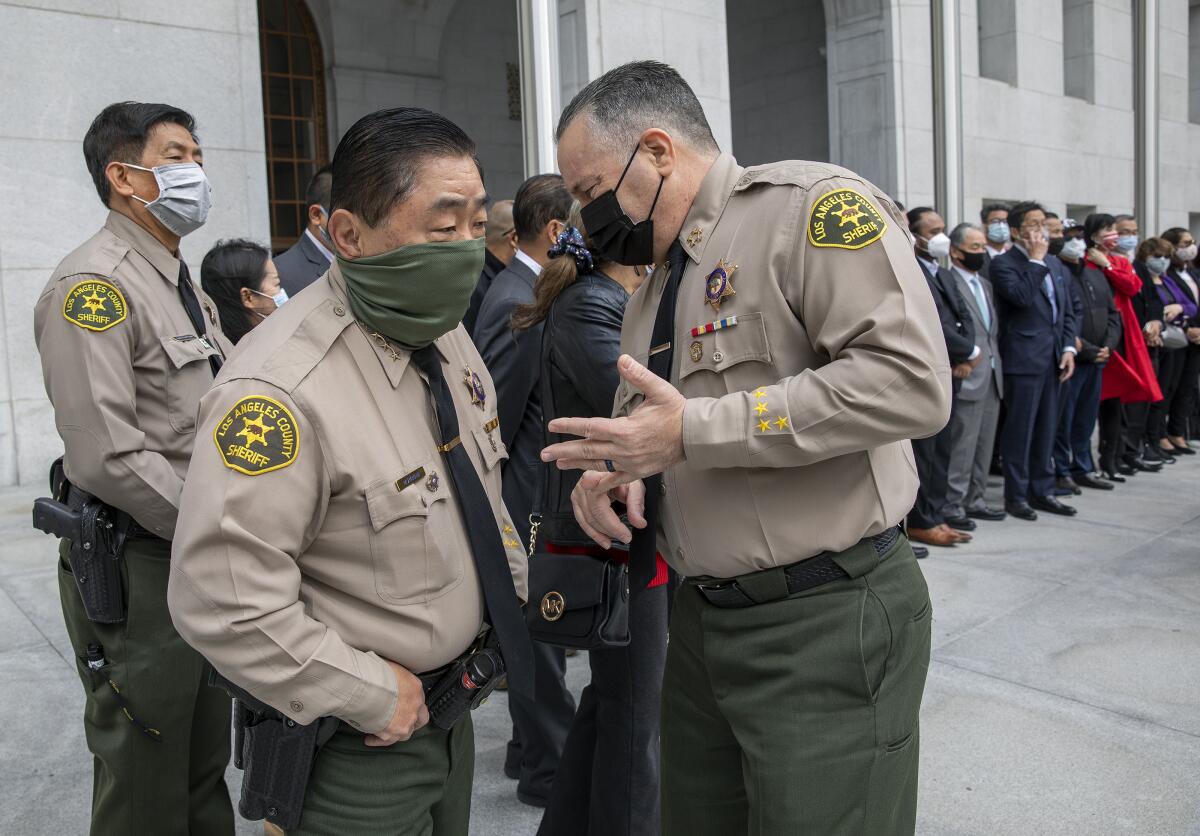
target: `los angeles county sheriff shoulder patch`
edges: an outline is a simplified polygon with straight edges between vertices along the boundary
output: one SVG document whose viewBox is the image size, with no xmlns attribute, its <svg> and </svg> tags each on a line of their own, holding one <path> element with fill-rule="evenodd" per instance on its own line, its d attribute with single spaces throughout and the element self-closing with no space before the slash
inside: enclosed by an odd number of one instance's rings
<svg viewBox="0 0 1200 836">
<path fill-rule="evenodd" d="M 886 229 L 886 221 L 872 203 L 856 191 L 849 189 L 839 189 L 826 194 L 812 206 L 808 226 L 808 237 L 811 244 L 820 247 L 832 247 L 856 250 L 867 246 L 880 238 Z"/>
<path fill-rule="evenodd" d="M 252 396 L 239 400 L 214 429 L 214 441 L 226 466 L 243 474 L 255 476 L 287 467 L 295 460 L 299 450 L 299 433 L 294 417 L 286 407 L 273 399 L 263 396 Z"/>
<path fill-rule="evenodd" d="M 127 316 L 127 304 L 121 292 L 111 283 L 96 278 L 76 283 L 67 294 L 63 306 L 63 315 L 66 320 L 84 329 L 97 332 L 105 331 L 125 320 Z"/>
</svg>

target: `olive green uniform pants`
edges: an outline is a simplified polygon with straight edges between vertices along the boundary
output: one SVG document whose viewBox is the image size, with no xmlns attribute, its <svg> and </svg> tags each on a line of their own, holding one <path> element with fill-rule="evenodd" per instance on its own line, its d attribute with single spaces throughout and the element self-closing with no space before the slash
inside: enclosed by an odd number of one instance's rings
<svg viewBox="0 0 1200 836">
<path fill-rule="evenodd" d="M 307 790 L 299 829 L 289 832 L 289 836 L 350 836 L 354 834 L 376 834 L 390 836 L 468 836 L 474 763 L 473 725 L 468 713 L 449 731 L 426 725 L 407 740 L 388 747 L 369 747 L 363 742 L 366 735 L 344 724 L 317 754 Z"/>
<path fill-rule="evenodd" d="M 671 622 L 662 707 L 664 836 L 782 836 L 788 834 L 887 836 L 914 832 L 917 791 L 918 714 L 929 663 L 931 611 L 926 582 L 904 537 L 880 558 L 866 541 L 834 557 L 851 576 L 783 599 L 739 609 L 715 608 L 689 583 L 678 591 Z"/>
<path fill-rule="evenodd" d="M 230 698 L 206 684 L 206 662 L 175 631 L 166 605 L 171 545 L 163 541 L 129 541 L 120 565 L 128 612 L 123 624 L 97 624 L 89 621 L 66 561 L 66 540 L 60 549 L 59 582 L 61 604 L 85 694 L 84 722 L 87 744 L 94 757 L 91 835 L 100 836 L 153 833 L 157 836 L 223 836 L 234 832 L 233 810 L 223 776 L 230 757 Z M 97 671 L 90 670 L 85 660 L 89 644 L 101 645 L 107 665 Z"/>
</svg>

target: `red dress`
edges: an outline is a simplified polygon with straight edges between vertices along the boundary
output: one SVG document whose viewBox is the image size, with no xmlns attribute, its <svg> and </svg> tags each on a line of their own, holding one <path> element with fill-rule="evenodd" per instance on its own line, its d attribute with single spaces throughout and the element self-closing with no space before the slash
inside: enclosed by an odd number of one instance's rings
<svg viewBox="0 0 1200 836">
<path fill-rule="evenodd" d="M 1115 305 L 1121 317 L 1123 329 L 1122 348 L 1111 355 L 1102 373 L 1101 399 L 1119 398 L 1122 403 L 1162 401 L 1163 396 L 1146 347 L 1141 326 L 1133 309 L 1132 298 L 1141 292 L 1142 282 L 1127 259 L 1115 254 L 1108 254 L 1109 267 L 1104 268 L 1087 258 L 1091 264 L 1103 272 L 1113 290 Z"/>
</svg>

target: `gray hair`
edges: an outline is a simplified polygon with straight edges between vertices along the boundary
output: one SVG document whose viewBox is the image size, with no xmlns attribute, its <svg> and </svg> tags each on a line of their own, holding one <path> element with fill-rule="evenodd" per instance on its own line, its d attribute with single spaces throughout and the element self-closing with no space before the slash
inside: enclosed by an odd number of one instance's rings
<svg viewBox="0 0 1200 836">
<path fill-rule="evenodd" d="M 609 151 L 632 150 L 645 130 L 656 127 L 663 129 L 694 148 L 715 153 L 719 150 L 701 105 L 694 92 L 676 70 L 662 62 L 648 60 L 627 63 L 611 70 L 591 82 L 576 95 L 563 111 L 556 130 L 555 141 L 560 141 L 568 126 L 579 116 L 586 118 L 595 138 Z"/>
<path fill-rule="evenodd" d="M 949 235 L 952 245 L 961 248 L 964 242 L 967 231 L 972 230 L 978 231 L 982 233 L 980 226 L 976 224 L 967 222 L 963 222 L 955 226 Z"/>
</svg>

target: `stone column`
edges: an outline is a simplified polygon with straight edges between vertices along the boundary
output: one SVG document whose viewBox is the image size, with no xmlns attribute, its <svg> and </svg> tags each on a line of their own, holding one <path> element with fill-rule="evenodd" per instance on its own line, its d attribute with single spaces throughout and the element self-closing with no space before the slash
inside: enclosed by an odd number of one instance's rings
<svg viewBox="0 0 1200 836">
<path fill-rule="evenodd" d="M 558 18 L 557 0 L 517 0 L 520 54 L 521 105 L 525 170 L 526 176 L 557 171 L 554 143 L 554 134 L 558 115 L 559 61 L 557 44 Z"/>
<path fill-rule="evenodd" d="M 1154 2 L 1140 2 L 1135 4 L 1135 54 L 1134 125 L 1135 135 L 1134 212 L 1144 237 L 1159 232 L 1159 98 L 1158 94 L 1159 58 L 1159 41 L 1158 4 Z"/>
</svg>

